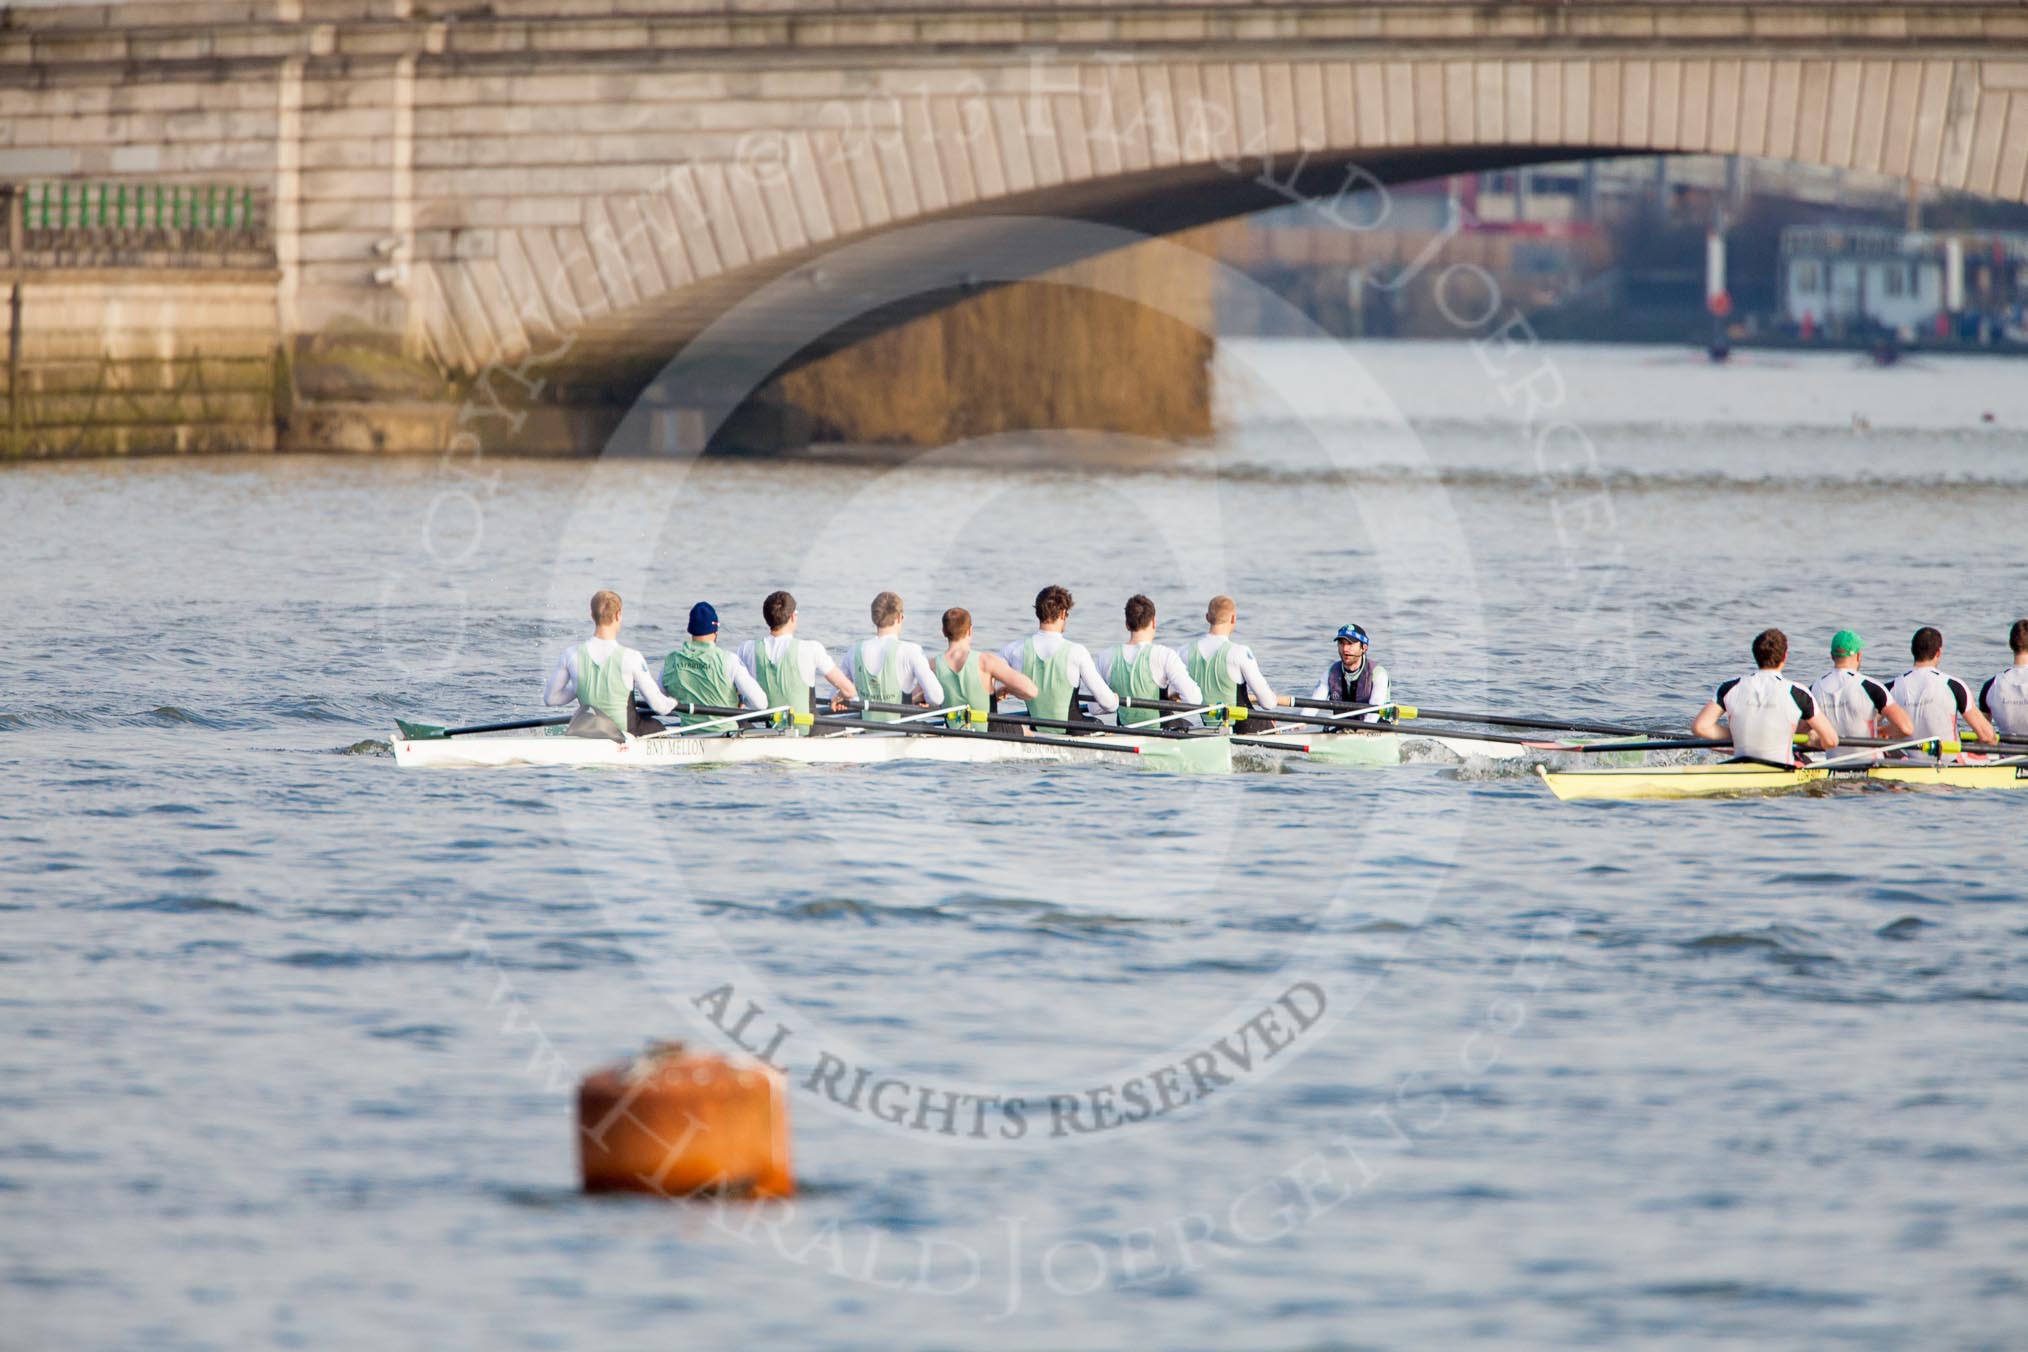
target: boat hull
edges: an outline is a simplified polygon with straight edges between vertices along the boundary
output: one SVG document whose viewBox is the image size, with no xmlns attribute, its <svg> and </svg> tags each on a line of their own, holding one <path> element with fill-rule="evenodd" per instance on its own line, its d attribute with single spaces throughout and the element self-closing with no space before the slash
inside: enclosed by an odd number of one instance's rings
<svg viewBox="0 0 2028 1352">
<path fill-rule="evenodd" d="M 1536 771 L 1559 800 L 1583 800 L 1679 799 L 1724 795 L 1763 794 L 1791 791 L 1829 778 L 1831 771 L 1805 768 L 1790 769 L 1754 764 L 1704 764 L 1657 767 L 1617 767 L 1571 771 L 1552 771 L 1538 764 Z"/>
<path fill-rule="evenodd" d="M 2028 764 L 2004 763 L 2000 764 L 1926 764 L 1882 765 L 1871 767 L 1866 774 L 1869 780 L 1902 784 L 1989 789 L 2028 789 Z"/>
<path fill-rule="evenodd" d="M 2028 787 L 2028 764 L 1880 764 L 1833 769 L 1810 767 L 1787 769 L 1763 765 L 1722 763 L 1678 766 L 1551 771 L 1539 764 L 1536 771 L 1560 800 L 1654 800 L 1781 793 L 1827 782 L 1880 782 L 1904 785 L 1984 789 Z"/>
<path fill-rule="evenodd" d="M 850 735 L 803 737 L 758 734 L 729 737 L 663 736 L 618 741 L 550 735 L 408 739 L 396 734 L 390 741 L 397 764 L 406 768 L 488 768 L 542 766 L 660 769 L 751 763 L 832 764 L 864 765 L 900 761 L 975 763 L 1109 764 L 1174 772 L 1220 773 L 1231 770 L 1230 739 L 1214 737 L 1169 740 L 1097 735 L 1092 749 L 1044 744 L 1031 747 L 1015 741 L 870 732 Z"/>
</svg>

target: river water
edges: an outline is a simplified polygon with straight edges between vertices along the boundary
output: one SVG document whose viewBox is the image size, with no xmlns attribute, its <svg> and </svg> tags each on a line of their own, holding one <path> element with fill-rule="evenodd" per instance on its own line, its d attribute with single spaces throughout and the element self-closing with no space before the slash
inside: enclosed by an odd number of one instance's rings
<svg viewBox="0 0 2028 1352">
<path fill-rule="evenodd" d="M 1049 581 L 1078 594 L 1073 637 L 1112 643 L 1123 597 L 1148 591 L 1177 642 L 1210 592 L 1229 591 L 1272 679 L 1307 686 L 1344 620 L 1365 624 L 1405 700 L 1683 725 L 1768 623 L 1788 629 L 1805 680 L 1839 626 L 1871 637 L 1870 669 L 1896 675 L 1918 624 L 1946 630 L 1945 668 L 1979 681 L 2004 665 L 2006 624 L 2028 610 L 2028 383 L 2018 365 L 1965 359 L 1876 370 L 1847 356 L 1743 357 L 1723 370 L 1665 350 L 1248 343 L 1220 355 L 1227 431 L 1210 447 L 1008 437 L 909 461 L 551 463 L 240 459 L 15 467 L 0 475 L 0 858 L 1 1342 L 18 1347 L 1320 1347 L 1702 1342 L 1998 1346 L 2028 1328 L 2028 794 L 1870 791 L 1700 804 L 1560 805 L 1523 769 L 1426 757 L 1386 771 L 1295 764 L 1213 780 L 1084 767 L 742 768 L 647 775 L 397 771 L 384 743 L 396 715 L 452 722 L 524 715 L 596 585 L 626 594 L 629 640 L 659 659 L 694 599 L 713 599 L 737 640 L 776 585 L 799 593 L 803 634 L 842 646 L 882 586 L 904 593 L 915 639 L 961 603 L 995 644 L 1021 635 L 1027 598 Z M 787 1207 L 676 1205 L 578 1196 L 571 1119 L 575 1076 L 663 1036 L 729 1047 L 705 1013 L 720 1004 L 784 1035 L 802 1194 Z M 884 1098 L 843 1094 L 862 1069 Z"/>
</svg>

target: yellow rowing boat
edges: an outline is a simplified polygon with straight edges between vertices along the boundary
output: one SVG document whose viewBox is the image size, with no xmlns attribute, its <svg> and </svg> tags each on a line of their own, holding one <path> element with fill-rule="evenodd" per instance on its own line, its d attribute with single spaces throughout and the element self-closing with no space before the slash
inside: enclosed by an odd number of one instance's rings
<svg viewBox="0 0 2028 1352">
<path fill-rule="evenodd" d="M 1677 799 L 1725 795 L 1761 795 L 1786 792 L 1829 781 L 1859 780 L 1963 788 L 2028 788 L 2028 762 L 2011 761 L 1989 764 L 1903 763 L 1834 768 L 1812 767 L 1785 768 L 1751 763 L 1729 763 L 1552 771 L 1538 764 L 1536 771 L 1560 800 L 1622 800 Z"/>
</svg>

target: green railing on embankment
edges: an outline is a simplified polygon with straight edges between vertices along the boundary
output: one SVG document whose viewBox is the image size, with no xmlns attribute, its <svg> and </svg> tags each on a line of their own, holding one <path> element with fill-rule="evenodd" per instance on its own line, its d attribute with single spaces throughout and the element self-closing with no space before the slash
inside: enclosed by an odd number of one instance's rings
<svg viewBox="0 0 2028 1352">
<path fill-rule="evenodd" d="M 276 437 L 277 359 L 272 345 L 244 332 L 172 331 L 163 351 L 108 329 L 98 297 L 140 284 L 149 293 L 209 294 L 215 286 L 246 288 L 250 273 L 271 275 L 276 262 L 267 193 L 247 185 L 57 180 L 0 185 L 0 365 L 0 459 L 273 449 Z"/>
<path fill-rule="evenodd" d="M 248 185 L 130 181 L 52 180 L 0 185 L 0 211 L 7 225 L 0 239 L 6 265 L 16 268 L 71 267 L 267 267 L 275 262 L 269 199 L 266 191 Z"/>
</svg>

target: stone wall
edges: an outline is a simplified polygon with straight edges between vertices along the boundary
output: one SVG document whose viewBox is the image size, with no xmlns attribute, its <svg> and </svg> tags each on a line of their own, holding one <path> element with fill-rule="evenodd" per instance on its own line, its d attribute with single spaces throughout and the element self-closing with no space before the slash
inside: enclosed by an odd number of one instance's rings
<svg viewBox="0 0 2028 1352">
<path fill-rule="evenodd" d="M 283 372 L 278 369 L 274 271 L 154 271 L 77 269 L 4 274 L 10 320 L 0 338 L 0 389 L 5 398 L 0 450 L 15 458 L 274 450 Z"/>
<path fill-rule="evenodd" d="M 1212 263 L 1199 254 L 1139 247 L 1097 257 L 1040 278 L 968 299 L 794 370 L 779 382 L 779 398 L 808 416 L 816 439 L 929 447 L 1011 431 L 1035 429 L 1102 431 L 1165 439 L 1207 436 L 1212 430 L 1211 360 L 1213 353 Z"/>
</svg>

